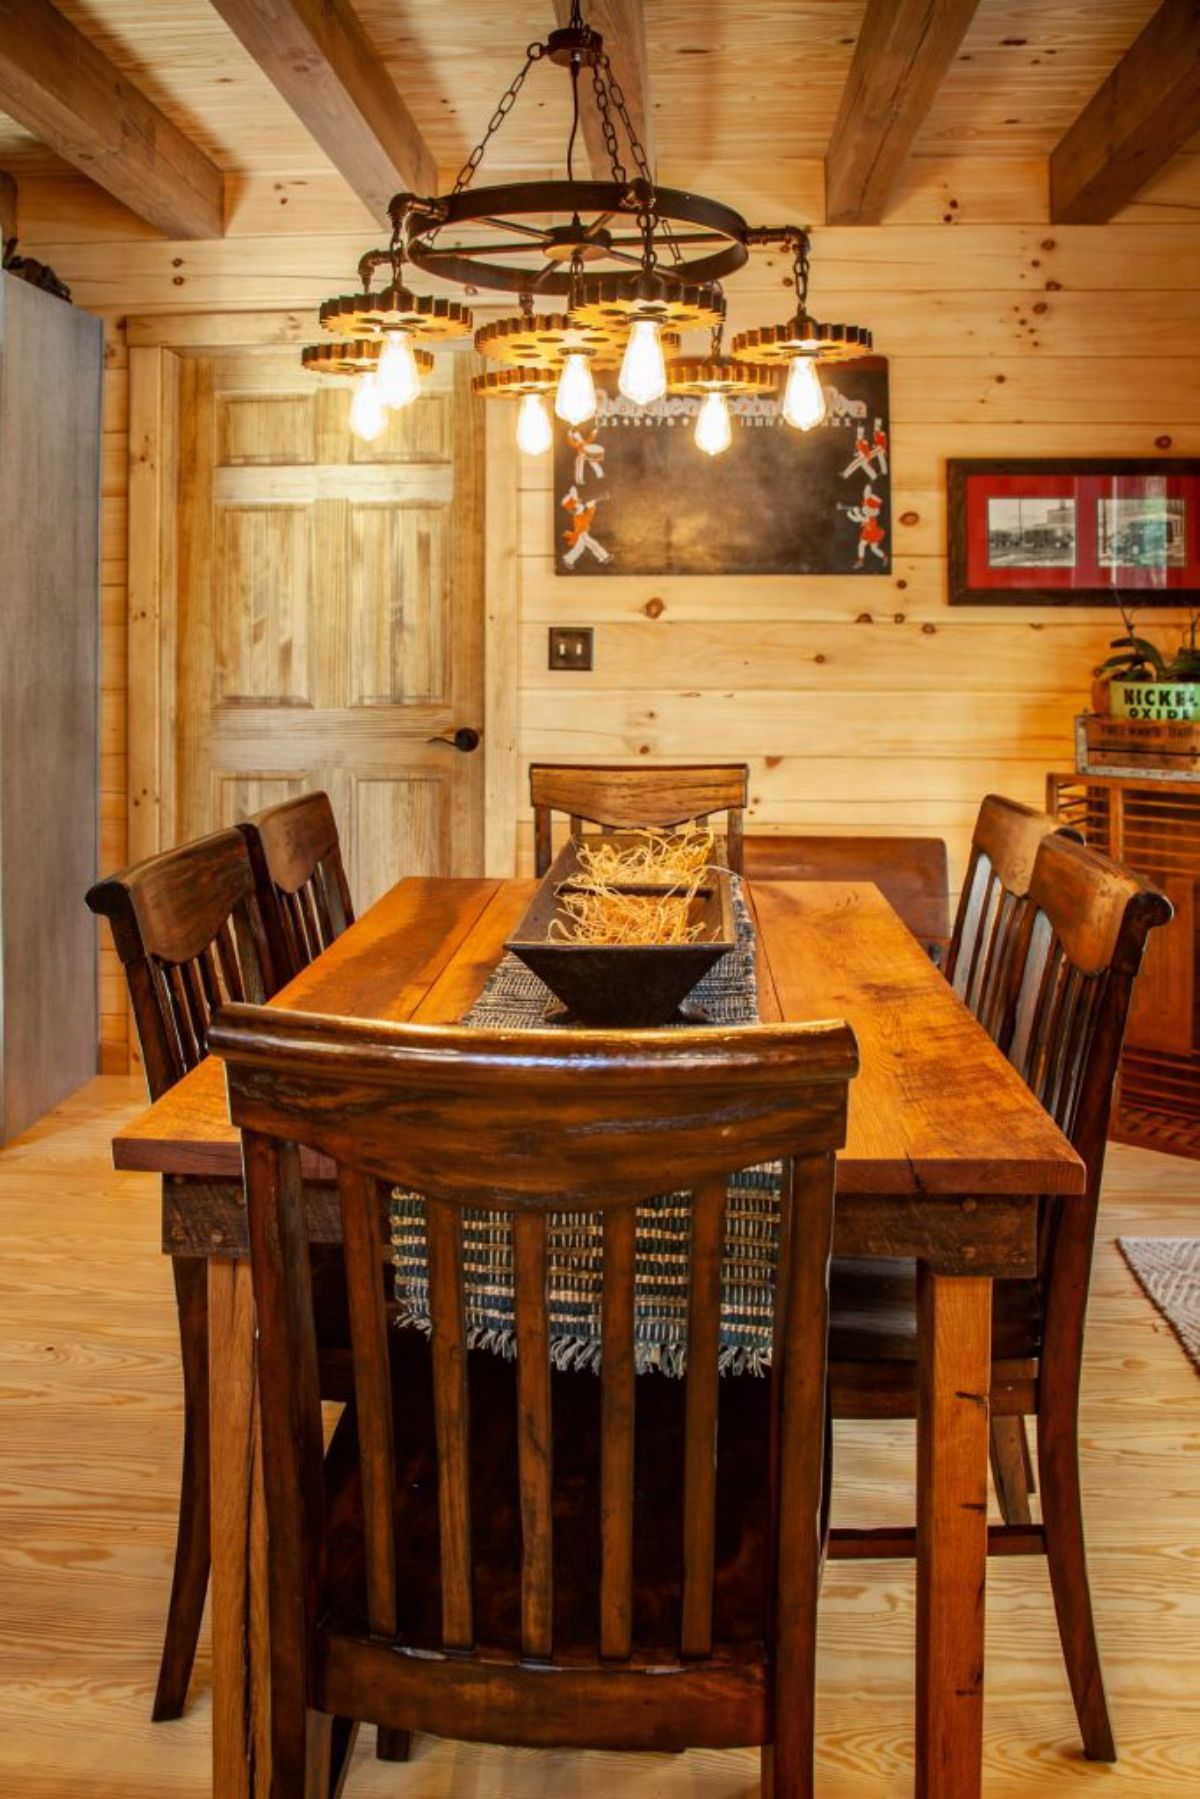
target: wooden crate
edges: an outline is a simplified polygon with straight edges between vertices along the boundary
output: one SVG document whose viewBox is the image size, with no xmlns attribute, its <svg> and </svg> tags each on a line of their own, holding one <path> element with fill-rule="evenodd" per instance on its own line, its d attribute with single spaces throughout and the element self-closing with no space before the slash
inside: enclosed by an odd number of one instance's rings
<svg viewBox="0 0 1200 1799">
<path fill-rule="evenodd" d="M 1136 780 L 1113 775 L 1051 774 L 1047 782 L 1047 810 L 1080 830 L 1088 842 L 1134 869 L 1166 893 L 1176 910 L 1171 923 L 1150 933 L 1144 965 L 1134 989 L 1110 1135 L 1116 1140 L 1200 1159 L 1200 839 L 1200 783 L 1174 779 L 1161 769 Z"/>
<path fill-rule="evenodd" d="M 1200 780 L 1200 721 L 1161 722 L 1124 719 L 1105 714 L 1085 713 L 1076 719 L 1076 763 L 1079 774 L 1096 773 L 1146 779 Z"/>
</svg>

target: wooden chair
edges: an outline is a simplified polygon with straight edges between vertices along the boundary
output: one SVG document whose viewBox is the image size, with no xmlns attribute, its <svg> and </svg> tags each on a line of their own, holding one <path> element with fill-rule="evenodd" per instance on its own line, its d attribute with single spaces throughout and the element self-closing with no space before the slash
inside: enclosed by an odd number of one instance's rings
<svg viewBox="0 0 1200 1799">
<path fill-rule="evenodd" d="M 992 1413 L 997 1422 L 1036 1418 L 1042 1523 L 1007 1521 L 989 1532 L 990 1552 L 1046 1554 L 1063 1651 L 1085 1751 L 1089 1759 L 1115 1760 L 1090 1599 L 1081 1506 L 1077 1422 L 1086 1301 L 1112 1094 L 1131 992 L 1149 931 L 1171 918 L 1171 904 L 1134 874 L 1061 834 L 1043 833 L 1028 882 L 1027 900 L 1009 966 L 1001 1039 L 1016 1067 L 1071 1141 L 1087 1167 L 1086 1194 L 1044 1203 L 1039 1232 L 1039 1272 L 1036 1280 L 994 1283 Z M 834 1417 L 915 1416 L 915 1267 L 910 1263 L 837 1261 L 833 1267 L 830 1358 Z M 841 1532 L 832 1531 L 832 1554 L 911 1553 L 911 1532 Z"/>
<path fill-rule="evenodd" d="M 1044 837 L 1056 832 L 1080 841 L 1079 833 L 1062 827 L 1056 819 L 1003 796 L 988 795 L 981 804 L 973 832 L 971 850 L 944 972 L 956 991 L 992 1036 L 997 1039 L 1003 1026 L 1015 951 L 1021 936 L 1030 882 L 1038 850 Z"/>
<path fill-rule="evenodd" d="M 342 858 L 337 827 L 328 795 L 319 791 L 287 799 L 237 824 L 246 841 L 272 955 L 281 983 L 293 977 L 352 923 L 355 916 Z"/>
<path fill-rule="evenodd" d="M 91 911 L 108 918 L 127 982 L 151 1098 L 158 1098 L 205 1055 L 211 1015 L 229 999 L 261 1002 L 275 990 L 275 977 L 245 841 L 236 830 L 226 830 L 154 857 L 95 884 L 85 898 Z M 186 1697 L 207 1589 L 210 1557 L 206 1266 L 202 1258 L 172 1257 L 179 1320 L 184 1390 L 184 1439 L 179 1518 L 171 1595 L 153 1712 L 156 1721 L 180 1716 Z"/>
<path fill-rule="evenodd" d="M 644 828 L 671 829 L 725 811 L 727 818 L 725 854 L 728 867 L 741 874 L 743 866 L 743 820 L 748 797 L 748 766 L 743 764 L 652 766 L 635 765 L 586 766 L 533 764 L 530 769 L 530 789 L 535 821 L 535 872 L 539 877 L 547 872 L 552 860 L 552 812 L 568 812 L 572 834 L 582 833 L 586 821 L 611 831 Z"/>
<path fill-rule="evenodd" d="M 233 1120 L 242 1127 L 259 1352 L 269 1562 L 271 1791 L 275 1799 L 332 1792 L 361 1718 L 391 1729 L 513 1744 L 648 1749 L 763 1743 L 763 1793 L 792 1799 L 811 1794 L 815 1618 L 820 1565 L 826 1312 L 835 1151 L 842 1143 L 856 1044 L 846 1025 L 617 1033 L 497 1032 L 356 1022 L 234 1006 L 220 1016 L 210 1041 L 226 1062 Z M 771 1380 L 717 1379 L 720 1272 L 728 1171 L 779 1156 L 786 1166 Z M 356 1397 L 324 1458 L 297 1143 L 316 1147 L 336 1163 L 352 1324 Z M 635 1204 L 663 1187 L 694 1192 L 686 1381 L 634 1374 Z M 603 1375 L 552 1373 L 547 1308 L 547 1214 L 565 1210 L 604 1211 Z M 460 1225 L 464 1207 L 499 1207 L 514 1216 L 516 1363 L 465 1346 Z M 376 1190 L 381 1177 L 426 1193 L 433 1336 L 388 1328 Z"/>
<path fill-rule="evenodd" d="M 936 963 L 942 963 L 949 941 L 947 850 L 942 839 L 913 837 L 802 835 L 747 835 L 744 847 L 744 872 L 751 881 L 872 881 Z"/>
</svg>

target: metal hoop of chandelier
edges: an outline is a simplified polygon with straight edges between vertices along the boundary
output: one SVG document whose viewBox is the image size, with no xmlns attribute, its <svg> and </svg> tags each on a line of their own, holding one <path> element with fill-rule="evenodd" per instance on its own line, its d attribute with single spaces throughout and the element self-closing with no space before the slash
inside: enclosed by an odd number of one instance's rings
<svg viewBox="0 0 1200 1799">
<path fill-rule="evenodd" d="M 616 277 L 623 270 L 634 275 L 643 268 L 644 234 L 635 224 L 636 214 L 651 209 L 656 237 L 677 258 L 656 271 L 671 286 L 703 287 L 741 269 L 748 262 L 747 223 L 734 209 L 704 196 L 656 186 L 641 178 L 632 182 L 560 181 L 520 182 L 458 192 L 430 201 L 408 194 L 397 195 L 388 209 L 393 222 L 403 221 L 406 258 L 423 272 L 459 285 L 541 295 L 569 295 L 576 278 L 571 265 L 577 260 Z M 470 228 L 482 241 L 445 241 L 450 232 Z M 534 227 L 524 222 L 530 216 L 556 221 Z M 495 261 L 499 255 L 523 258 L 513 263 Z M 629 231 L 610 223 L 628 219 Z M 488 229 L 499 241 L 481 235 Z"/>
</svg>

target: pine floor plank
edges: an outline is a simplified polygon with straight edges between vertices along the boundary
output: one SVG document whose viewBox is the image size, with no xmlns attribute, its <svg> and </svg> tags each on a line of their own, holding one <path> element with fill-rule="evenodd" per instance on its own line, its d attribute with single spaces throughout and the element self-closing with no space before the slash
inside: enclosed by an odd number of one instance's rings
<svg viewBox="0 0 1200 1799">
<path fill-rule="evenodd" d="M 104 1076 L 0 1155 L 4 1255 L 0 1267 L 0 1791 L 18 1799 L 189 1799 L 209 1792 L 210 1668 L 205 1632 L 189 1714 L 174 1724 L 148 1724 L 170 1565 L 180 1423 L 172 1286 L 159 1248 L 155 1179 L 111 1172 L 107 1143 L 117 1124 L 143 1104 L 135 1081 Z M 1200 1231 L 1200 1166 L 1122 1147 L 1112 1153 L 1094 1282 L 1083 1415 L 1084 1481 L 1101 1640 L 1122 1761 L 1110 1770 L 1081 1761 L 1043 1566 L 1033 1559 L 993 1563 L 989 1587 L 985 1789 L 989 1799 L 1104 1793 L 1107 1799 L 1167 1799 L 1200 1792 L 1200 1697 L 1194 1672 L 1200 1633 L 1200 1384 L 1168 1329 L 1137 1288 L 1113 1245 L 1120 1231 L 1183 1236 Z M 829 1567 L 823 1596 L 818 1726 L 820 1790 L 828 1799 L 890 1799 L 911 1793 L 913 1574 L 904 1564 L 839 1563 Z M 534 1753 L 419 1739 L 409 1766 L 377 1764 L 365 1731 L 348 1791 L 356 1799 L 576 1799 L 749 1799 L 758 1792 L 755 1754 L 696 1752 L 680 1757 Z M 914 1454 L 911 1426 L 852 1424 L 838 1427 L 836 1517 L 842 1523 L 910 1517 Z"/>
</svg>

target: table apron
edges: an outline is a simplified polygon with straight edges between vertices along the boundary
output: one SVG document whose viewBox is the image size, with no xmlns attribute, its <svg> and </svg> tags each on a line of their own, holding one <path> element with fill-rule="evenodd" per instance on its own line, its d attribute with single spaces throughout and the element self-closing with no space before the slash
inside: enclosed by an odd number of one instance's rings
<svg viewBox="0 0 1200 1799">
<path fill-rule="evenodd" d="M 939 1273 L 1029 1279 L 1036 1273 L 1037 1199 L 1033 1196 L 953 1196 L 910 1194 L 851 1194 L 837 1198 L 834 1255 L 917 1258 Z M 247 1216 L 241 1181 L 167 1175 L 163 1180 L 163 1250 L 169 1255 L 189 1257 L 248 1255 Z M 306 1182 L 304 1187 L 310 1242 L 340 1244 L 341 1226 L 336 1189 L 326 1182 Z M 380 1241 L 388 1242 L 387 1189 L 380 1187 Z"/>
</svg>

